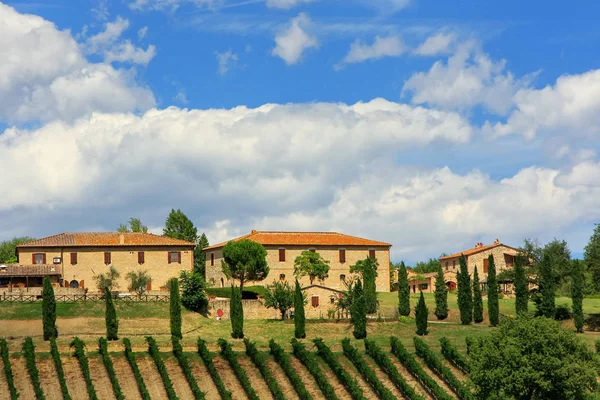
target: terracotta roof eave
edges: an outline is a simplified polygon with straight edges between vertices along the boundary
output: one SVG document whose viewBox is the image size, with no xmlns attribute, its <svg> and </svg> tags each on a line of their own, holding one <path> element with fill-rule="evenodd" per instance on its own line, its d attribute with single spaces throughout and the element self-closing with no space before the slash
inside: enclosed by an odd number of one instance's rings
<svg viewBox="0 0 600 400">
<path fill-rule="evenodd" d="M 457 258 L 464 254 L 465 256 L 469 256 L 501 246 L 517 251 L 519 251 L 519 249 L 506 245 L 502 243 L 501 243 L 491 245 L 485 246 L 481 247 L 483 248 L 476 249 L 476 248 L 465 250 L 461 252 L 442 257 L 439 258 L 440 261 L 450 259 Z"/>
<path fill-rule="evenodd" d="M 187 244 L 177 244 L 173 243 L 169 244 L 120 244 L 79 244 L 57 245 L 18 245 L 15 247 L 26 248 L 54 248 L 87 247 L 166 247 L 195 247 L 196 245 L 190 242 Z"/>
</svg>

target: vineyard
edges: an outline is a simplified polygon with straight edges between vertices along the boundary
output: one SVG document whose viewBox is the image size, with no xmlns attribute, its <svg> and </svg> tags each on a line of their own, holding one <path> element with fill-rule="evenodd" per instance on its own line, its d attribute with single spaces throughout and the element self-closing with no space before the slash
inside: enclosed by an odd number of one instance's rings
<svg viewBox="0 0 600 400">
<path fill-rule="evenodd" d="M 404 343 L 396 337 L 391 337 L 388 346 L 381 346 L 370 340 L 359 341 L 344 339 L 333 349 L 320 339 L 282 343 L 271 340 L 268 349 L 259 348 L 250 340 L 220 340 L 216 343 L 209 343 L 199 338 L 195 347 L 182 348 L 179 340 L 174 339 L 170 348 L 159 348 L 153 337 L 146 337 L 145 348 L 133 348 L 128 338 L 117 342 L 108 342 L 102 337 L 96 342 L 84 342 L 75 337 L 70 347 L 59 348 L 53 339 L 50 343 L 50 352 L 37 351 L 32 339 L 27 338 L 21 342 L 0 339 L 0 368 L 0 400 L 29 399 L 194 399 L 332 399 L 349 400 L 372 399 L 469 399 L 474 397 L 466 384 L 470 361 L 447 337 L 440 340 L 440 350 L 435 350 L 416 336 L 411 343 Z M 406 348 L 415 348 L 413 353 Z"/>
</svg>

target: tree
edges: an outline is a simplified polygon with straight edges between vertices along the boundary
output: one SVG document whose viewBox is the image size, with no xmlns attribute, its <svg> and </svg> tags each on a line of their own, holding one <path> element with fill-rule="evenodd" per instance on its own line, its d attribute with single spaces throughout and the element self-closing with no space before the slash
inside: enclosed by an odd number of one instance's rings
<svg viewBox="0 0 600 400">
<path fill-rule="evenodd" d="M 137 293 L 138 297 L 142 297 L 148 286 L 151 284 L 152 280 L 151 276 L 149 275 L 147 271 L 131 271 L 126 275 L 126 279 L 129 281 L 128 290 Z"/>
<path fill-rule="evenodd" d="M 323 259 L 319 254 L 319 253 L 306 250 L 302 252 L 299 256 L 297 256 L 294 262 L 294 274 L 298 280 L 299 279 L 304 276 L 309 275 L 310 283 L 312 285 L 315 279 L 324 280 L 328 277 L 329 267 L 329 261 Z"/>
<path fill-rule="evenodd" d="M 600 292 L 600 224 L 596 224 L 592 235 L 589 240 L 589 241 L 584 250 L 584 261 L 588 270 L 592 276 L 592 284 L 595 293 Z"/>
<path fill-rule="evenodd" d="M 181 302 L 182 305 L 188 310 L 200 313 L 206 311 L 208 303 L 208 298 L 206 292 L 206 284 L 204 278 L 199 274 L 189 271 L 180 271 Z"/>
<path fill-rule="evenodd" d="M 543 255 L 548 254 L 548 256 L 555 282 L 555 287 L 560 289 L 564 286 L 568 286 L 570 284 L 571 268 L 571 254 L 566 241 L 554 238 L 553 240 L 545 245 L 543 249 Z M 563 292 L 570 292 L 565 288 L 564 287 Z"/>
<path fill-rule="evenodd" d="M 202 233 L 195 248 L 194 253 L 194 271 L 200 274 L 206 280 L 206 275 L 205 270 L 206 262 L 205 264 L 206 257 L 205 253 L 203 249 L 209 246 L 209 242 L 205 234 Z"/>
<path fill-rule="evenodd" d="M 584 267 L 582 263 L 578 260 L 576 260 L 573 265 L 572 276 L 572 293 L 571 293 L 573 308 L 573 318 L 577 333 L 583 333 L 584 317 L 582 304 L 584 295 L 583 291 L 585 282 Z"/>
<path fill-rule="evenodd" d="M 496 274 L 496 270 L 494 258 L 491 253 L 488 257 L 488 273 L 487 277 L 488 289 L 487 288 L 488 296 L 488 313 L 489 321 L 491 326 L 497 326 L 499 323 L 499 297 L 498 293 L 499 291 L 498 282 Z"/>
<path fill-rule="evenodd" d="M 105 286 L 104 291 L 103 289 L 105 300 L 105 319 L 107 336 L 107 340 L 118 340 L 118 322 L 117 315 L 113 300 L 111 291 L 109 287 Z"/>
<path fill-rule="evenodd" d="M 266 259 L 267 252 L 261 244 L 247 239 L 237 241 L 231 241 L 226 244 L 223 249 L 223 253 L 222 272 L 230 279 L 236 279 L 240 281 L 240 291 L 243 291 L 245 281 L 260 281 L 266 278 L 269 272 L 269 268 Z"/>
<path fill-rule="evenodd" d="M 0 264 L 4 264 L 17 263 L 18 261 L 16 253 L 16 249 L 17 245 L 31 241 L 36 239 L 32 237 L 17 237 L 6 241 L 0 242 Z"/>
<path fill-rule="evenodd" d="M 447 318 L 448 314 L 448 300 L 447 302 L 448 290 L 445 281 L 444 273 L 441 266 L 438 269 L 435 282 L 435 292 L 434 294 L 436 306 L 434 313 L 438 320 L 443 320 Z"/>
<path fill-rule="evenodd" d="M 406 267 L 402 260 L 398 269 L 398 300 L 399 302 L 398 311 L 401 316 L 408 316 L 410 313 L 410 288 L 408 282 Z"/>
<path fill-rule="evenodd" d="M 241 291 L 239 288 L 232 285 L 231 289 L 230 312 L 230 316 L 232 327 L 232 338 L 238 338 L 240 339 L 244 337 L 243 328 L 243 319 L 244 321 L 243 309 Z"/>
<path fill-rule="evenodd" d="M 170 322 L 171 336 L 176 337 L 182 340 L 182 327 L 181 304 L 181 300 L 179 286 L 179 282 L 177 278 L 173 278 L 169 280 L 168 284 L 170 295 Z"/>
<path fill-rule="evenodd" d="M 522 257 L 519 253 L 516 257 L 514 269 L 514 278 L 515 294 L 516 298 L 515 300 L 516 314 L 527 313 L 528 311 L 528 299 L 529 295 L 528 290 L 528 285 L 526 273 L 523 266 Z"/>
<path fill-rule="evenodd" d="M 286 319 L 288 310 L 294 305 L 294 291 L 287 282 L 274 281 L 272 285 L 267 285 L 267 291 L 264 298 L 264 304 L 266 308 L 274 308 L 280 311 L 282 320 Z"/>
<path fill-rule="evenodd" d="M 356 339 L 363 339 L 367 337 L 366 324 L 367 324 L 366 313 L 366 304 L 364 296 L 363 286 L 359 278 L 354 285 L 353 301 L 351 307 L 351 323 L 353 326 L 353 334 Z"/>
<path fill-rule="evenodd" d="M 470 348 L 471 379 L 476 390 L 477 398 L 486 399 L 584 399 L 597 389 L 596 372 L 599 365 L 594 354 L 588 348 L 574 333 L 562 328 L 558 322 L 544 318 L 533 318 L 522 314 L 519 318 L 505 321 L 499 329 L 477 339 L 476 343 Z"/>
<path fill-rule="evenodd" d="M 306 337 L 305 324 L 305 315 L 304 306 L 305 298 L 301 290 L 298 280 L 295 281 L 294 302 L 294 314 L 295 338 L 300 339 Z"/>
<path fill-rule="evenodd" d="M 418 335 L 422 336 L 428 334 L 428 309 L 425 303 L 423 292 L 421 290 L 419 299 L 416 307 L 415 308 L 416 333 Z"/>
<path fill-rule="evenodd" d="M 471 324 L 472 320 L 473 302 L 471 288 L 470 276 L 468 272 L 465 255 L 461 255 L 459 259 L 460 268 L 457 274 L 458 294 L 458 304 L 460 313 L 461 323 L 465 325 Z"/>
<path fill-rule="evenodd" d="M 110 293 L 115 289 L 119 288 L 118 280 L 120 277 L 120 273 L 115 267 L 111 265 L 108 272 L 94 275 L 94 281 L 95 279 L 97 289 L 101 292 L 104 292 L 107 286 Z"/>
<path fill-rule="evenodd" d="M 359 273 L 361 276 L 363 281 L 364 293 L 367 314 L 372 314 L 377 312 L 377 304 L 376 281 L 378 264 L 377 259 L 369 257 L 364 260 L 360 260 L 354 265 L 350 266 L 350 273 Z"/>
<path fill-rule="evenodd" d="M 473 319 L 475 323 L 479 323 L 483 321 L 483 303 L 481 289 L 477 267 L 475 267 L 473 279 Z"/>
<path fill-rule="evenodd" d="M 438 268 L 442 266 L 438 259 L 432 258 L 428 258 L 430 259 L 426 262 L 417 262 L 413 268 L 412 269 L 413 272 L 417 274 L 422 274 L 434 272 L 437 272 Z M 443 254 L 441 257 L 444 256 Z"/>
<path fill-rule="evenodd" d="M 194 271 L 195 271 L 205 277 L 205 256 L 202 249 L 208 246 L 208 241 L 205 235 L 199 236 L 197 229 L 189 218 L 180 210 L 176 210 L 172 209 L 167 218 L 165 223 L 165 227 L 163 230 L 163 236 L 195 243 L 197 245 L 194 249 Z"/>
<path fill-rule="evenodd" d="M 148 227 L 144 225 L 142 225 L 141 220 L 138 218 L 133 218 L 133 217 L 128 221 L 128 225 L 126 224 L 120 224 L 118 228 L 117 227 L 117 232 L 125 233 L 130 232 L 147 233 L 148 231 Z"/>
<path fill-rule="evenodd" d="M 548 253 L 545 253 L 539 266 L 540 272 L 538 277 L 539 291 L 541 296 L 536 304 L 537 308 L 537 315 L 545 316 L 549 318 L 554 318 L 555 314 L 555 282 L 552 271 L 552 267 L 550 261 L 550 257 Z"/>
<path fill-rule="evenodd" d="M 48 275 L 43 279 L 42 304 L 43 332 L 44 341 L 59 337 L 56 325 L 56 301 L 52 284 Z"/>
</svg>

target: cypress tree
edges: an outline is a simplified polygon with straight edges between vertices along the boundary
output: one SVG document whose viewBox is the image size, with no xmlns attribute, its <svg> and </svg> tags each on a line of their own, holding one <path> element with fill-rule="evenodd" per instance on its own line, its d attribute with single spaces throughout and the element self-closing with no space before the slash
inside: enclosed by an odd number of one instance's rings
<svg viewBox="0 0 600 400">
<path fill-rule="evenodd" d="M 528 291 L 527 278 L 526 274 L 525 269 L 522 264 L 522 259 L 520 255 L 517 255 L 515 262 L 514 271 L 514 280 L 515 292 L 516 300 L 515 298 L 516 315 L 523 313 L 527 313 L 528 309 L 528 298 L 529 296 Z"/>
<path fill-rule="evenodd" d="M 423 292 L 421 290 L 419 299 L 416 307 L 415 308 L 416 325 L 417 331 L 416 329 L 416 334 L 421 336 L 429 334 L 427 329 L 428 325 L 428 310 L 425 303 Z"/>
<path fill-rule="evenodd" d="M 294 318 L 295 334 L 295 338 L 300 339 L 306 337 L 305 324 L 304 297 L 303 297 L 300 285 L 297 278 L 295 283 L 294 302 Z"/>
<path fill-rule="evenodd" d="M 436 277 L 435 284 L 435 294 L 434 292 L 436 306 L 434 314 L 435 314 L 438 320 L 443 320 L 447 318 L 448 314 L 448 304 L 447 299 L 448 293 L 448 289 L 446 285 L 443 270 L 440 264 Z"/>
<path fill-rule="evenodd" d="M 408 282 L 407 273 L 405 265 L 403 261 L 402 261 L 398 269 L 398 298 L 399 304 L 398 309 L 399 315 L 404 316 L 409 316 L 410 312 L 410 288 Z"/>
<path fill-rule="evenodd" d="M 170 321 L 171 335 L 180 339 L 182 339 L 182 327 L 181 304 L 181 300 L 179 288 L 179 283 L 177 278 L 173 278 L 169 281 L 170 299 Z"/>
<path fill-rule="evenodd" d="M 475 323 L 479 323 L 483 321 L 483 305 L 482 296 L 477 267 L 475 267 L 473 281 L 473 319 Z"/>
<path fill-rule="evenodd" d="M 578 260 L 573 261 L 572 276 L 572 291 L 573 317 L 577 333 L 583 333 L 584 318 L 582 305 L 585 280 L 583 268 L 583 264 Z"/>
<path fill-rule="evenodd" d="M 539 291 L 541 295 L 541 302 L 537 305 L 538 309 L 538 314 L 550 318 L 555 318 L 555 280 L 552 271 L 552 267 L 549 256 L 546 252 L 542 257 L 542 261 L 540 264 L 539 279 Z"/>
<path fill-rule="evenodd" d="M 363 339 L 367 337 L 366 324 L 366 305 L 363 288 L 363 287 L 361 282 L 359 278 L 354 285 L 353 290 L 353 296 L 351 308 L 351 322 L 354 328 L 353 334 L 356 339 Z"/>
<path fill-rule="evenodd" d="M 42 299 L 43 335 L 44 340 L 50 340 L 50 338 L 56 338 L 58 335 L 56 324 L 56 301 L 53 288 L 49 276 L 45 276 L 43 283 Z"/>
<path fill-rule="evenodd" d="M 232 285 L 231 293 L 230 310 L 230 316 L 232 327 L 232 338 L 238 338 L 240 339 L 244 337 L 243 328 L 243 308 L 242 303 L 241 292 L 239 288 Z"/>
<path fill-rule="evenodd" d="M 105 286 L 104 290 L 105 298 L 105 320 L 106 324 L 107 340 L 118 340 L 118 321 L 115 307 L 113 301 L 111 292 L 108 286 Z"/>
<path fill-rule="evenodd" d="M 362 271 L 363 281 L 364 294 L 366 306 L 366 310 L 367 314 L 373 314 L 377 312 L 377 301 L 376 286 L 377 268 L 377 264 L 376 259 L 368 258 Z"/>
<path fill-rule="evenodd" d="M 498 283 L 496 273 L 496 269 L 493 255 L 490 254 L 488 257 L 488 274 L 487 278 L 488 288 L 488 312 L 490 324 L 492 326 L 497 326 L 499 322 L 499 308 Z"/>
<path fill-rule="evenodd" d="M 458 292 L 458 307 L 459 307 L 461 323 L 465 325 L 471 324 L 472 320 L 473 302 L 472 297 L 470 276 L 468 272 L 465 255 L 461 255 L 459 259 L 460 268 L 457 274 Z"/>
</svg>

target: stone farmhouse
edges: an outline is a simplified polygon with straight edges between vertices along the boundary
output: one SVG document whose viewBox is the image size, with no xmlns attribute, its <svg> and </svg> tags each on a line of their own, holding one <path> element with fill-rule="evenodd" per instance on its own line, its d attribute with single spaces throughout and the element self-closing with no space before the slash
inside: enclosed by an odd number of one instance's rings
<svg viewBox="0 0 600 400">
<path fill-rule="evenodd" d="M 178 276 L 180 271 L 193 269 L 193 257 L 194 243 L 146 233 L 131 233 L 104 232 L 100 233 L 64 233 L 35 240 L 18 245 L 17 250 L 18 264 L 0 265 L 0 288 L 8 289 L 19 288 L 40 287 L 44 276 L 49 275 L 56 287 L 87 288 L 92 292 L 97 291 L 94 279 L 95 275 L 107 272 L 112 265 L 119 271 L 121 276 L 118 282 L 120 291 L 126 291 L 128 284 L 125 276 L 131 271 L 147 271 L 152 278 L 152 284 L 147 287 L 148 290 L 158 290 L 166 285 L 169 279 Z"/>
</svg>

